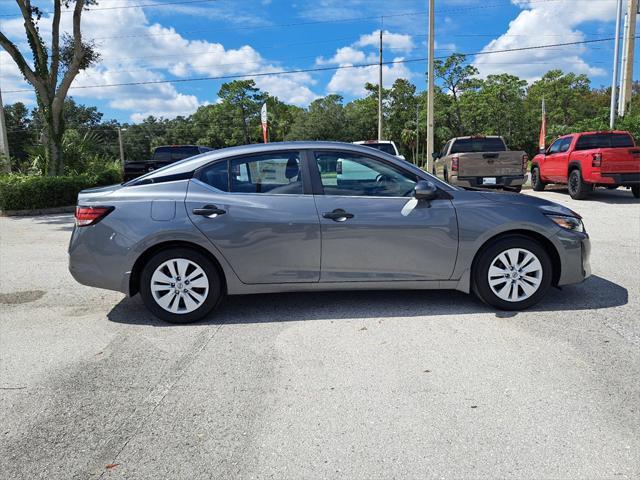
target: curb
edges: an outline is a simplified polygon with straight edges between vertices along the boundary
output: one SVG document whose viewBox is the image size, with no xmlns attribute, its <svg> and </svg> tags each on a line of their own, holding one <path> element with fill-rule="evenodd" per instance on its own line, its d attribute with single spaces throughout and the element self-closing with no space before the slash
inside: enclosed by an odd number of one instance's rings
<svg viewBox="0 0 640 480">
<path fill-rule="evenodd" d="M 75 206 L 66 206 L 62 207 L 57 207 L 37 209 L 21 210 L 0 210 L 0 216 L 6 217 L 13 216 L 34 216 L 56 214 L 67 213 L 71 213 L 75 212 Z"/>
</svg>

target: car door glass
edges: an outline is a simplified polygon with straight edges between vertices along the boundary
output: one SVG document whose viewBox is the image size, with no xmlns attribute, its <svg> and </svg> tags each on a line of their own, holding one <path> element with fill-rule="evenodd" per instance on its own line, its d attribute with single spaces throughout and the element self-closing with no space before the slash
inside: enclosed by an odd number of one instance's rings
<svg viewBox="0 0 640 480">
<path fill-rule="evenodd" d="M 230 169 L 230 191 L 241 193 L 284 194 L 303 194 L 303 184 L 301 170 L 300 156 L 298 152 L 278 152 L 231 160 Z"/>
<path fill-rule="evenodd" d="M 198 179 L 203 182 L 217 189 L 225 192 L 229 192 L 228 178 L 228 161 L 220 161 L 207 166 L 200 171 L 198 175 Z"/>
<path fill-rule="evenodd" d="M 348 196 L 372 196 L 403 197 L 411 195 L 416 183 L 416 176 L 405 172 L 389 164 L 373 158 L 345 152 L 324 152 L 315 154 L 316 163 L 320 176 L 325 195 Z"/>
<path fill-rule="evenodd" d="M 547 152 L 547 155 L 549 155 L 557 153 L 560 151 L 560 147 L 564 139 L 558 139 L 550 146 Z"/>
<path fill-rule="evenodd" d="M 564 138 L 559 147 L 559 152 L 564 152 L 568 151 L 572 141 L 572 137 L 571 137 Z"/>
</svg>

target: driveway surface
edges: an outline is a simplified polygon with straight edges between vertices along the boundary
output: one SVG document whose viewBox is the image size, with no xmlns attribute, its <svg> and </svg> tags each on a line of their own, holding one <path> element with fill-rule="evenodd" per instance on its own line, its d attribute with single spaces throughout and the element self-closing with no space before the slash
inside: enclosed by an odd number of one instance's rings
<svg viewBox="0 0 640 480">
<path fill-rule="evenodd" d="M 496 313 L 470 296 L 451 291 L 288 294 L 231 297 L 209 321 L 185 327 L 162 324 L 148 314 L 139 299 L 77 285 L 68 273 L 66 248 L 73 222 L 69 215 L 0 219 L 0 479 L 135 479 L 326 478 L 330 479 L 451 478 L 640 478 L 640 205 L 628 191 L 598 190 L 588 201 L 573 202 L 563 190 L 536 194 L 566 205 L 582 214 L 592 239 L 592 277 L 582 284 L 551 291 L 546 300 L 526 313 Z"/>
</svg>

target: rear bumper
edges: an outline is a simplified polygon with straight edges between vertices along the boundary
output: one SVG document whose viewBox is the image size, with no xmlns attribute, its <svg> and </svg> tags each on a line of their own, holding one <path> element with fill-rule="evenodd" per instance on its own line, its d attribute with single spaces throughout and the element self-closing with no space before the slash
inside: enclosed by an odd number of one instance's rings
<svg viewBox="0 0 640 480">
<path fill-rule="evenodd" d="M 450 178 L 450 183 L 454 185 L 485 188 L 510 186 L 514 187 L 521 186 L 525 183 L 526 177 L 525 175 L 509 176 L 501 176 L 489 177 L 496 179 L 496 183 L 488 185 L 483 183 L 483 179 L 490 176 L 469 177 L 452 176 Z"/>
<path fill-rule="evenodd" d="M 605 173 L 601 173 L 602 179 L 611 180 L 606 183 L 624 186 L 631 186 L 640 185 L 640 172 L 634 173 Z"/>
</svg>

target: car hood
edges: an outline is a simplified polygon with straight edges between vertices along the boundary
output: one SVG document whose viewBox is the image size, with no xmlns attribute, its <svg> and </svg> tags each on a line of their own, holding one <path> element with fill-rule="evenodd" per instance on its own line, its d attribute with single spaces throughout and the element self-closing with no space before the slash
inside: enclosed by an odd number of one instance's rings
<svg viewBox="0 0 640 480">
<path fill-rule="evenodd" d="M 497 191 L 479 191 L 478 194 L 490 200 L 498 203 L 519 205 L 531 207 L 536 207 L 548 213 L 563 215 L 567 215 L 582 218 L 578 213 L 562 205 L 545 199 L 533 196 L 511 192 Z"/>
</svg>

